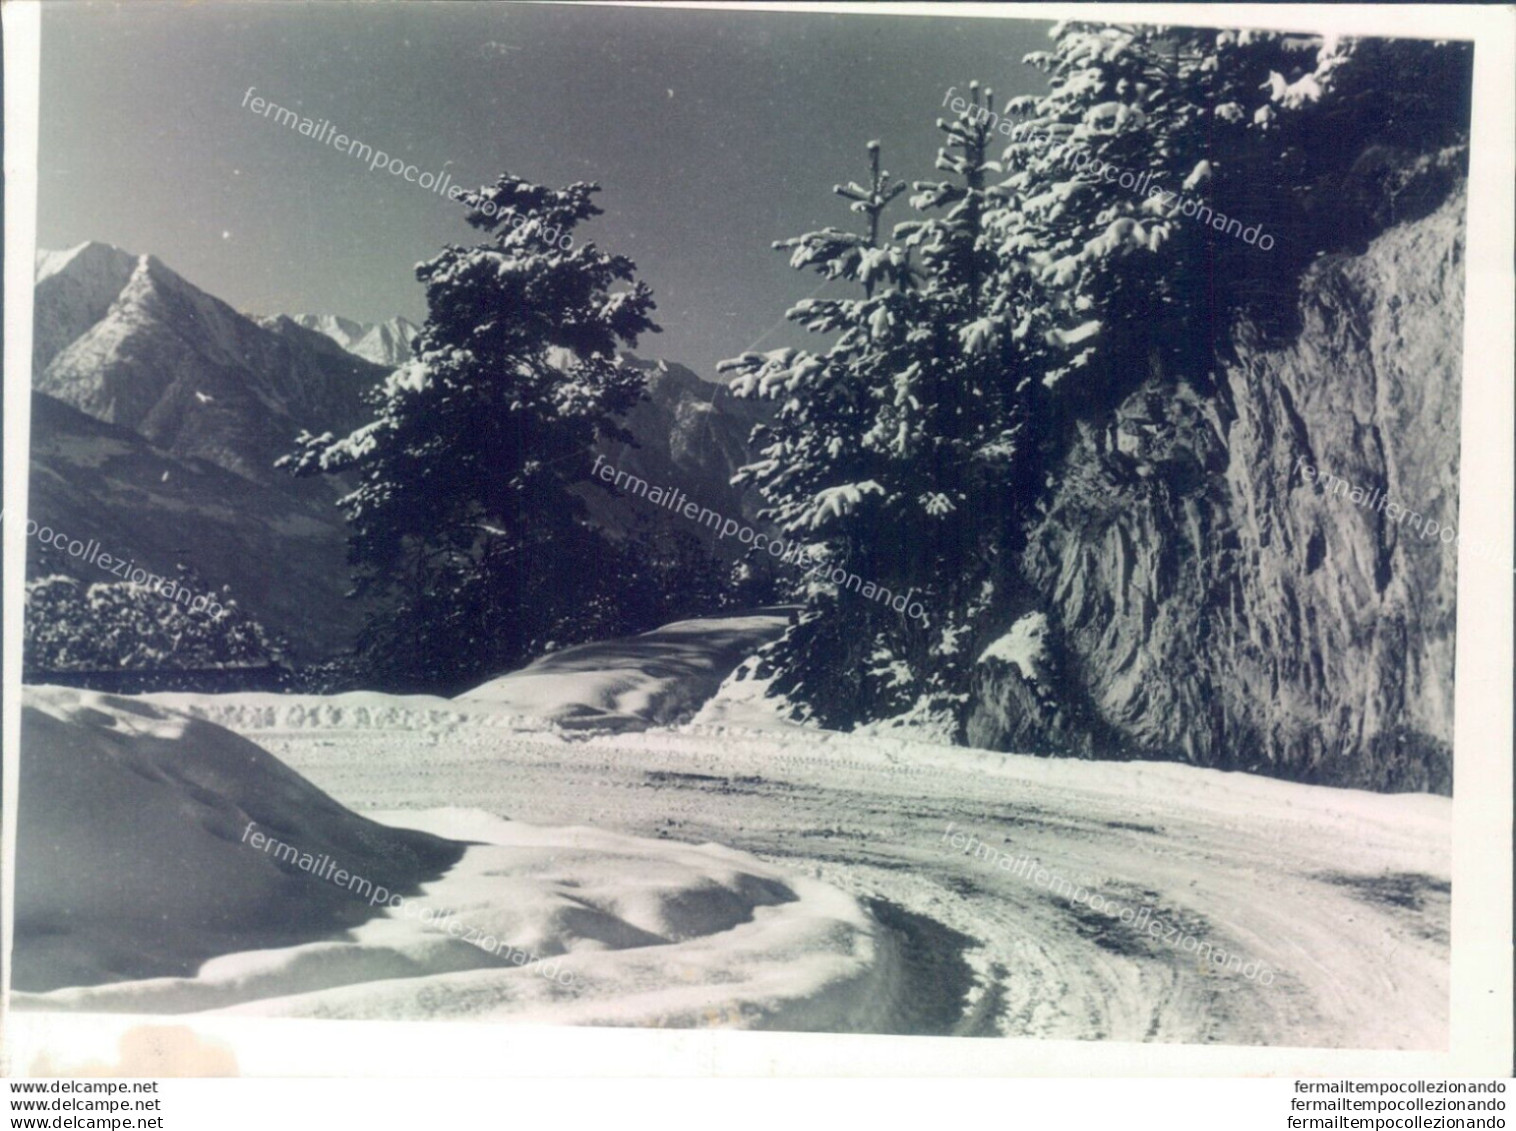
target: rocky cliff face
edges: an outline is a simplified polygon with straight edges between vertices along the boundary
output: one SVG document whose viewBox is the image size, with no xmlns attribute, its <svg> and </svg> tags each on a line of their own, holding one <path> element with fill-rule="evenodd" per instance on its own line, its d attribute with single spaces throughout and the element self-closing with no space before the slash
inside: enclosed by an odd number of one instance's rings
<svg viewBox="0 0 1516 1131">
<path fill-rule="evenodd" d="M 1238 327 L 1234 352 L 1214 380 L 1156 372 L 1107 419 L 1087 425 L 1056 476 L 1045 516 L 1032 534 L 1023 563 L 1031 594 L 1005 610 L 976 670 L 966 737 L 972 745 L 1098 757 L 1164 758 L 1360 788 L 1451 792 L 1456 546 L 1440 532 L 1457 529 L 1464 199 L 1460 191 L 1427 218 L 1388 230 L 1360 256 L 1324 256 L 1305 274 L 1299 294 L 1304 331 L 1286 348 L 1264 346 L 1250 326 Z M 1038 655 L 1016 662 L 1006 640 L 1036 637 Z"/>
</svg>

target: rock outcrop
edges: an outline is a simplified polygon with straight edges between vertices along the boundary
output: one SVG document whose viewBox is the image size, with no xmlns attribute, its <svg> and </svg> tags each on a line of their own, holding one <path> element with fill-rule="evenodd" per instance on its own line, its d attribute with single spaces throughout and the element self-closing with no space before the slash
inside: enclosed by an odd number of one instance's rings
<svg viewBox="0 0 1516 1131">
<path fill-rule="evenodd" d="M 1456 191 L 1431 216 L 1384 231 L 1362 255 L 1324 255 L 1304 274 L 1300 289 L 1302 332 L 1287 347 L 1269 345 L 1247 324 L 1234 334 L 1234 353 L 1212 376 L 1154 373 L 1105 420 L 1086 423 L 1059 468 L 1045 515 L 1031 536 L 1022 563 L 1033 597 L 1003 614 L 1000 630 L 1009 637 L 1028 616 L 1046 616 L 1044 657 L 1031 673 L 982 646 L 966 726 L 971 745 L 1092 757 L 1158 758 L 1368 789 L 1451 792 L 1456 565 L 1458 490 L 1464 195 Z"/>
</svg>

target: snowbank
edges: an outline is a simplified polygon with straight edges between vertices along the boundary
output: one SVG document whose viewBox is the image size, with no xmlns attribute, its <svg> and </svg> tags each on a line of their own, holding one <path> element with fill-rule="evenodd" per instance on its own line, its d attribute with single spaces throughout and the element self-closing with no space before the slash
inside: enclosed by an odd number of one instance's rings
<svg viewBox="0 0 1516 1131">
<path fill-rule="evenodd" d="M 137 700 L 63 688 L 24 689 L 13 986 L 24 991 L 159 975 L 187 974 L 213 955 L 335 935 L 380 913 L 358 897 L 313 878 L 290 861 L 250 849 L 242 840 L 252 822 L 312 856 L 327 854 L 373 883 L 402 894 L 439 875 L 462 854 L 463 846 L 425 833 L 391 829 L 349 811 L 251 742 L 223 728 Z"/>
<path fill-rule="evenodd" d="M 675 622 L 643 635 L 575 646 L 544 657 L 518 672 L 499 677 L 459 697 L 459 702 L 491 705 L 509 713 L 551 720 L 562 727 L 627 729 L 674 722 L 708 700 L 740 662 L 783 633 L 788 610 L 774 609 L 751 614 Z"/>
<path fill-rule="evenodd" d="M 217 694 L 158 692 L 143 695 L 139 699 L 244 733 L 295 732 L 330 729 L 349 731 L 395 731 L 441 735 L 453 734 L 463 725 L 526 733 L 541 738 L 553 735 L 557 729 L 549 720 L 512 714 L 481 703 L 462 705 L 452 700 L 430 695 L 393 695 L 379 692 L 359 691 L 330 695 L 246 691 Z"/>
<path fill-rule="evenodd" d="M 129 699 L 52 688 L 27 689 L 19 857 L 15 1003 L 18 1008 L 164 1014 L 218 1010 L 281 1016 L 405 1019 L 460 1018 L 603 1025 L 768 1027 L 832 1030 L 866 1027 L 894 1003 L 897 964 L 891 942 L 854 899 L 813 879 L 788 877 L 754 857 L 723 847 L 638 838 L 579 827 L 541 827 L 455 808 L 357 817 L 251 743 L 209 722 Z M 378 906 L 328 877 L 319 855 L 398 894 Z M 300 864 L 279 860 L 247 836 L 249 824 L 301 852 Z"/>
</svg>

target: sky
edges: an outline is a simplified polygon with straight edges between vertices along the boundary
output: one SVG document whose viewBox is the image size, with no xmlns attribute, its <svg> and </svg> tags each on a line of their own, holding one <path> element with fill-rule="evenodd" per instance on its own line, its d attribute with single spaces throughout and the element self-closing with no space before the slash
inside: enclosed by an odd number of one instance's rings
<svg viewBox="0 0 1516 1131">
<path fill-rule="evenodd" d="M 933 178 L 945 92 L 977 78 L 1002 98 L 1043 90 L 1044 77 L 1021 59 L 1046 45 L 1049 23 L 988 19 L 642 9 L 527 3 L 73 3 L 43 6 L 38 247 L 65 248 L 93 239 L 156 256 L 191 282 L 248 313 L 330 312 L 370 322 L 400 315 L 422 322 L 426 303 L 413 269 L 449 242 L 478 242 L 459 204 L 243 107 L 260 97 L 333 126 L 351 138 L 474 188 L 507 171 L 545 185 L 597 181 L 604 213 L 574 235 L 632 259 L 655 294 L 662 334 L 643 338 L 635 352 L 680 362 L 711 378 L 717 361 L 752 347 L 803 343 L 804 332 L 783 324 L 786 307 L 816 290 L 821 279 L 792 270 L 772 241 L 827 226 L 857 226 L 833 184 L 866 177 L 866 141 L 881 140 L 885 167 L 909 181 Z M 910 218 L 902 196 L 886 221 Z"/>
</svg>

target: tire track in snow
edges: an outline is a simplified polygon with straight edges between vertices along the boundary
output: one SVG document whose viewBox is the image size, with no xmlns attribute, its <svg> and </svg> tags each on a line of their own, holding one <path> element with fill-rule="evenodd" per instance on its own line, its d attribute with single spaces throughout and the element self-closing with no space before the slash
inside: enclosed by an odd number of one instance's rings
<svg viewBox="0 0 1516 1131">
<path fill-rule="evenodd" d="M 651 731 L 573 743 L 464 719 L 448 721 L 441 739 L 399 729 L 301 728 L 249 733 L 348 805 L 376 810 L 463 804 L 532 822 L 598 825 L 639 835 L 728 844 L 873 901 L 901 952 L 899 985 L 876 1030 L 1058 1038 L 1374 1047 L 1437 1047 L 1447 1039 L 1447 913 L 1437 888 L 1449 873 L 1445 799 L 1382 797 L 1169 765 L 1060 762 L 797 730 L 776 735 Z M 1268 965 L 1274 984 L 1200 970 L 1194 954 L 1160 941 L 1142 950 L 1046 891 L 941 844 L 947 821 L 1074 882 L 1095 876 L 1098 890 L 1124 905 L 1154 904 L 1154 916 L 1193 922 L 1197 937 Z M 1372 895 L 1377 877 L 1411 876 L 1433 893 L 1420 912 Z M 1319 878 L 1327 859 L 1347 880 Z M 1403 939 L 1392 958 L 1384 941 Z"/>
</svg>

